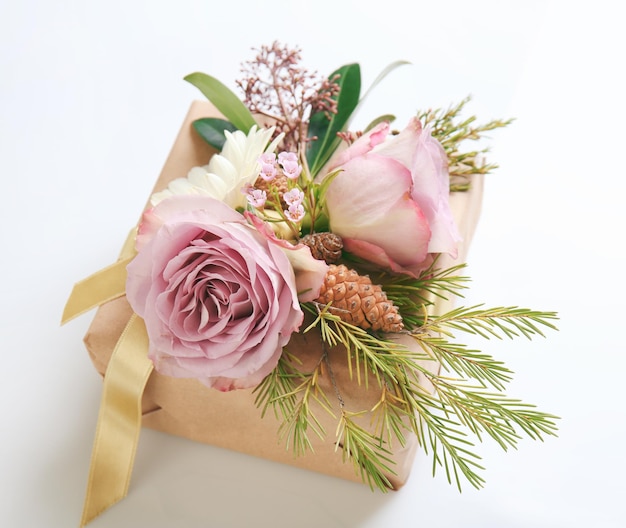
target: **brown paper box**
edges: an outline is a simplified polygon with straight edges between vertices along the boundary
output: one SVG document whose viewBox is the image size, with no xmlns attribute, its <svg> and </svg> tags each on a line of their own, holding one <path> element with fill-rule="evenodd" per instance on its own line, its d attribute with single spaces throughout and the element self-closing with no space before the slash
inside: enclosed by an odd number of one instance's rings
<svg viewBox="0 0 626 528">
<path fill-rule="evenodd" d="M 153 371 L 147 384 L 143 398 L 143 426 L 201 442 L 359 482 L 361 478 L 350 461 L 343 463 L 341 449 L 336 449 L 334 441 L 336 421 L 322 409 L 313 409 L 327 432 L 325 440 L 320 440 L 312 431 L 310 435 L 314 451 L 295 458 L 290 447 L 279 441 L 277 430 L 280 424 L 270 409 L 262 419 L 260 409 L 255 405 L 252 390 L 241 390 L 224 393 L 207 388 L 196 380 L 165 377 Z M 163 190 L 172 179 L 186 176 L 190 168 L 207 164 L 214 151 L 193 131 L 192 122 L 197 118 L 220 115 L 209 103 L 194 101 L 153 191 Z M 95 367 L 103 375 L 117 341 L 133 311 L 123 297 L 100 306 L 84 340 Z M 378 398 L 375 383 L 371 383 L 369 390 L 349 378 L 345 350 L 331 349 L 329 355 L 332 370 L 347 410 L 357 411 L 371 408 Z M 476 178 L 470 192 L 454 193 L 451 197 L 453 211 L 463 238 L 457 262 L 464 261 L 479 216 L 482 196 L 482 178 Z M 393 447 L 396 475 L 387 475 L 396 490 L 408 479 L 417 446 L 416 436 L 409 434 L 404 448 L 397 442 Z M 288 346 L 289 351 L 298 355 L 305 365 L 314 365 L 321 355 L 318 337 L 314 332 L 305 334 L 294 334 Z M 322 379 L 322 386 L 331 400 L 336 399 L 334 389 L 328 379 Z M 452 307 L 451 303 L 437 302 L 434 312 L 443 313 Z M 366 416 L 360 424 L 367 427 L 370 421 Z M 455 262 L 448 259 L 441 265 L 448 266 Z"/>
</svg>

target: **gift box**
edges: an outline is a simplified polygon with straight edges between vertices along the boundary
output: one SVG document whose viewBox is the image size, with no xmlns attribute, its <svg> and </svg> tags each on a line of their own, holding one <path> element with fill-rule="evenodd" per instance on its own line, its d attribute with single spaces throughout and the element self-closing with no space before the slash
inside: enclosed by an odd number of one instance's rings
<svg viewBox="0 0 626 528">
<path fill-rule="evenodd" d="M 142 426 L 205 443 L 361 483 L 362 478 L 351 463 L 345 461 L 335 439 L 336 421 L 323 409 L 312 409 L 328 435 L 323 439 L 311 434 L 312 449 L 297 457 L 278 436 L 280 422 L 270 410 L 264 415 L 255 403 L 253 388 L 226 392 L 209 389 L 196 380 L 168 377 L 152 371 L 146 384 L 142 399 Z M 156 184 L 152 192 L 163 190 L 174 179 L 186 175 L 192 167 L 205 165 L 215 152 L 194 130 L 192 123 L 198 118 L 220 115 L 210 103 L 197 101 L 192 104 Z M 99 306 L 84 341 L 96 369 L 104 376 L 112 353 L 133 312 L 124 295 Z M 332 394 L 335 387 L 340 387 L 342 403 L 349 410 L 371 409 L 380 395 L 375 383 L 358 383 L 351 378 L 345 357 L 345 350 L 335 346 L 328 354 L 333 376 L 322 376 L 319 382 L 328 394 Z M 451 207 L 462 237 L 457 260 L 442 255 L 439 263 L 442 268 L 464 262 L 480 213 L 483 180 L 481 175 L 475 175 L 470 191 L 451 193 Z M 408 480 L 418 443 L 416 436 L 409 432 L 405 445 L 392 445 L 392 472 L 387 475 L 392 489 L 398 489 Z M 287 349 L 301 360 L 303 370 L 316 364 L 321 356 L 320 340 L 315 332 L 293 334 Z M 436 315 L 444 313 L 452 307 L 453 300 L 437 298 L 431 308 Z M 359 420 L 363 427 L 372 427 L 371 416 L 364 414 Z M 427 368 L 438 368 L 431 360 Z"/>
</svg>

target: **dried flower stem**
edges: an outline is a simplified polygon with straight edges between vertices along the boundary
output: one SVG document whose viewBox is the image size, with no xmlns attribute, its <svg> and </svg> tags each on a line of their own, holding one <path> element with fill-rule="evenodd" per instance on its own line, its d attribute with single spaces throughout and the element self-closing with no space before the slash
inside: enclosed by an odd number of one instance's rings
<svg viewBox="0 0 626 528">
<path fill-rule="evenodd" d="M 275 42 L 270 46 L 261 46 L 254 61 L 243 62 L 241 70 L 244 77 L 236 82 L 244 93 L 244 102 L 251 111 L 270 117 L 276 121 L 277 128 L 275 134 L 284 133 L 283 149 L 297 151 L 303 160 L 308 126 L 308 119 L 312 113 L 322 111 L 335 113 L 337 104 L 334 98 L 339 91 L 339 86 L 333 80 L 325 79 L 315 72 L 311 72 L 300 66 L 301 57 L 299 48 L 292 48 Z"/>
</svg>

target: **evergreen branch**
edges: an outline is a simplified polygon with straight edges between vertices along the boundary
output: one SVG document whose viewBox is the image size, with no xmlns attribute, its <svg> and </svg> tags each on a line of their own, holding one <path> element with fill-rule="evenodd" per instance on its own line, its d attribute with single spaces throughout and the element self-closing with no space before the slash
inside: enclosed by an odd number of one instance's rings
<svg viewBox="0 0 626 528">
<path fill-rule="evenodd" d="M 476 488 L 481 488 L 484 484 L 484 479 L 476 471 L 485 469 L 479 464 L 480 457 L 471 451 L 474 445 L 460 428 L 460 423 L 450 418 L 445 408 L 439 400 L 424 391 L 422 387 L 413 385 L 407 385 L 402 388 L 407 398 L 419 419 L 419 427 L 417 433 L 418 441 L 427 454 L 431 453 L 433 465 L 432 470 L 434 476 L 438 467 L 442 467 L 445 471 L 448 482 L 452 483 L 453 477 L 459 491 L 461 490 L 460 473 L 464 476 L 467 481 Z"/>
<path fill-rule="evenodd" d="M 358 363 L 360 357 L 365 371 L 373 371 L 383 391 L 381 398 L 372 410 L 379 412 L 378 420 L 389 436 L 393 432 L 401 443 L 404 439 L 403 429 L 411 428 L 421 439 L 421 445 L 427 446 L 425 432 L 428 431 L 428 441 L 433 453 L 433 470 L 438 464 L 445 468 L 448 480 L 453 476 L 460 490 L 460 474 L 476 487 L 482 486 L 484 480 L 476 473 L 476 469 L 482 469 L 476 461 L 479 457 L 469 450 L 473 445 L 458 428 L 459 424 L 447 415 L 445 406 L 426 392 L 424 388 L 410 380 L 418 371 L 433 376 L 425 367 L 419 364 L 416 360 L 433 359 L 424 354 L 411 352 L 403 346 L 379 339 L 371 334 L 344 321 L 322 309 L 318 314 L 315 324 L 332 327 L 332 333 L 348 351 L 349 357 L 355 357 L 357 372 L 361 370 Z M 381 464 L 380 453 L 370 453 L 372 465 L 358 465 L 369 473 L 368 482 L 380 483 L 376 464 Z M 366 437 L 371 445 L 379 445 L 382 440 L 381 434 L 363 432 L 360 438 L 364 442 Z M 390 393 L 385 389 L 390 386 L 399 392 L 392 400 L 382 399 Z M 376 429 L 381 432 L 381 425 Z"/>
<path fill-rule="evenodd" d="M 427 333 L 419 333 L 410 334 L 425 352 L 432 358 L 438 362 L 447 370 L 452 371 L 461 376 L 471 378 L 479 382 L 484 386 L 488 384 L 501 391 L 507 382 L 511 381 L 513 372 L 508 369 L 503 362 L 496 360 L 491 356 L 478 350 L 472 350 L 461 344 L 452 343 L 440 337 Z"/>
<path fill-rule="evenodd" d="M 262 407 L 261 417 L 263 418 L 270 406 L 273 408 L 276 419 L 280 419 L 290 415 L 294 410 L 297 400 L 294 390 L 294 385 L 293 380 L 301 375 L 293 366 L 293 362 L 300 362 L 297 358 L 284 350 L 277 365 L 267 377 L 253 390 L 253 394 L 256 393 L 255 404 L 258 407 Z"/>
<path fill-rule="evenodd" d="M 384 446 L 384 442 L 357 424 L 352 418 L 362 413 L 351 413 L 344 410 L 340 417 L 337 432 L 337 447 L 342 447 L 342 458 L 344 463 L 350 458 L 356 471 L 364 482 L 367 482 L 371 489 L 377 488 L 385 492 L 393 487 L 386 474 L 396 474 L 391 468 L 395 463 L 391 457 L 393 453 Z"/>
<path fill-rule="evenodd" d="M 454 479 L 460 490 L 459 476 L 463 475 L 474 487 L 483 487 L 483 478 L 475 472 L 482 467 L 477 462 L 478 456 L 471 451 L 473 444 L 459 428 L 464 427 L 481 441 L 485 432 L 504 449 L 518 444 L 520 430 L 533 439 L 541 439 L 543 434 L 555 436 L 556 428 L 555 421 L 559 417 L 536 411 L 533 405 L 525 404 L 519 400 L 511 399 L 499 393 L 487 392 L 484 387 L 473 386 L 465 379 L 457 379 L 434 373 L 418 362 L 424 355 L 406 350 L 395 354 L 404 356 L 405 362 L 401 368 L 410 368 L 414 376 L 411 380 L 402 379 L 396 386 L 400 393 L 399 401 L 407 404 L 401 411 L 419 416 L 419 424 L 414 430 L 425 450 L 430 446 L 433 458 L 433 472 L 439 466 L 444 467 L 449 483 Z M 487 356 L 480 367 L 483 378 L 493 375 L 490 360 Z M 417 376 L 419 372 L 434 386 L 434 396 L 427 392 Z M 495 362 L 495 376 L 501 374 L 501 363 Z M 504 369 L 505 374 L 510 371 Z"/>
<path fill-rule="evenodd" d="M 386 293 L 391 299 L 391 295 L 400 299 L 403 295 L 417 298 L 426 303 L 432 303 L 432 296 L 447 300 L 449 294 L 459 297 L 463 297 L 461 291 L 468 288 L 465 283 L 471 281 L 469 277 L 456 274 L 467 266 L 463 263 L 443 269 L 436 268 L 437 258 L 427 269 L 421 272 L 417 278 L 402 274 L 385 274 L 380 276 L 379 281 L 384 287 Z"/>
<path fill-rule="evenodd" d="M 363 329 L 341 320 L 339 316 L 328 311 L 331 305 L 325 305 L 321 308 L 311 303 L 303 303 L 306 309 L 317 314 L 316 320 L 303 332 L 307 332 L 314 328 L 319 327 L 323 342 L 331 347 L 339 345 L 343 346 L 346 350 L 350 378 L 356 377 L 358 384 L 364 383 L 369 388 L 369 374 L 374 375 L 379 386 L 382 386 L 381 373 L 395 381 L 395 366 L 388 361 L 388 353 L 399 346 L 395 343 L 379 338 Z"/>
<path fill-rule="evenodd" d="M 353 433 L 347 454 L 359 451 L 358 461 L 352 461 L 372 487 L 385 485 L 380 472 L 389 470 L 385 450 L 389 449 L 393 441 L 406 442 L 406 432 L 412 430 L 427 453 L 431 453 L 434 473 L 442 467 L 449 482 L 454 481 L 460 490 L 462 477 L 477 489 L 484 485 L 478 455 L 473 452 L 474 443 L 467 437 L 469 433 L 482 442 L 484 437 L 490 437 L 505 450 L 516 446 L 523 432 L 532 439 L 542 439 L 542 435 L 555 435 L 558 417 L 537 411 L 534 406 L 489 390 L 488 385 L 499 392 L 511 380 L 512 372 L 489 355 L 449 342 L 445 338 L 433 336 L 434 332 L 450 336 L 450 330 L 458 329 L 487 337 L 504 335 L 508 337 L 542 335 L 540 326 L 555 328 L 550 321 L 557 316 L 553 313 L 514 308 L 482 309 L 478 306 L 454 310 L 442 316 L 425 319 L 425 325 L 410 333 L 420 346 L 415 350 L 351 325 L 328 311 L 328 307 L 309 304 L 306 308 L 317 317 L 307 330 L 319 327 L 324 344 L 345 346 L 351 377 L 354 369 L 358 380 L 373 374 L 381 390 L 381 397 L 371 410 L 372 432 L 354 428 L 342 417 L 341 437 Z M 428 362 L 441 364 L 444 369 L 454 371 L 460 377 L 456 378 L 429 370 Z"/>
<path fill-rule="evenodd" d="M 417 431 L 417 426 L 415 414 L 411 412 L 411 408 L 407 404 L 401 397 L 397 384 L 385 382 L 382 388 L 380 399 L 371 410 L 372 416 L 372 422 L 374 426 L 374 433 L 377 437 L 384 438 L 387 444 L 391 446 L 394 440 L 398 441 L 403 448 L 406 444 L 406 438 L 405 433 L 411 429 Z"/>
<path fill-rule="evenodd" d="M 542 312 L 516 307 L 501 307 L 482 309 L 483 304 L 470 307 L 460 307 L 438 317 L 433 317 L 422 327 L 423 331 L 439 332 L 450 335 L 445 329 L 449 328 L 480 336 L 486 339 L 493 337 L 500 339 L 504 336 L 511 338 L 523 335 L 530 340 L 534 334 L 544 337 L 540 325 L 557 331 L 557 327 L 549 321 L 558 319 L 556 312 Z"/>
<path fill-rule="evenodd" d="M 263 405 L 263 415 L 271 404 L 277 419 L 282 420 L 278 430 L 279 440 L 292 445 L 292 449 L 295 456 L 303 455 L 307 451 L 313 449 L 309 434 L 310 430 L 322 440 L 326 434 L 323 426 L 311 408 L 311 404 L 314 400 L 318 405 L 332 416 L 335 417 L 328 399 L 318 382 L 322 372 L 323 355 L 310 373 L 304 373 L 298 370 L 293 364 L 294 356 L 284 351 L 277 366 L 253 392 L 258 392 L 255 402 L 258 406 Z"/>
<path fill-rule="evenodd" d="M 436 298 L 447 300 L 452 296 L 463 297 L 462 290 L 467 289 L 466 283 L 470 281 L 469 277 L 459 275 L 458 272 L 464 268 L 466 264 L 460 264 L 444 269 L 436 269 L 436 258 L 429 268 L 423 271 L 417 278 L 406 275 L 382 275 L 379 280 L 387 296 L 398 309 L 407 327 L 414 328 L 422 326 L 428 319 L 427 307 L 433 304 Z"/>
<path fill-rule="evenodd" d="M 559 417 L 534 410 L 535 406 L 530 404 L 526 404 L 517 399 L 513 399 L 501 394 L 486 391 L 481 387 L 474 387 L 461 380 L 453 380 L 454 383 L 439 376 L 433 376 L 430 380 L 433 384 L 446 413 L 452 413 L 482 442 L 481 432 L 485 432 L 495 440 L 505 451 L 510 447 L 516 447 L 517 443 L 521 438 L 517 431 L 516 426 L 534 440 L 541 440 L 543 434 L 554 436 L 557 429 L 555 421 Z"/>
</svg>

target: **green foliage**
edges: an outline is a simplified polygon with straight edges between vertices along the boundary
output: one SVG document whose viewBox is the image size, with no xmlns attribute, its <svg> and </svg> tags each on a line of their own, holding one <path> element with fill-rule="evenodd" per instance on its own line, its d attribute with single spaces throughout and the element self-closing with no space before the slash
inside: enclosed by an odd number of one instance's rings
<svg viewBox="0 0 626 528">
<path fill-rule="evenodd" d="M 523 435 L 536 440 L 556 434 L 558 417 L 538 411 L 535 406 L 507 396 L 504 391 L 514 375 L 503 362 L 452 340 L 456 331 L 491 338 L 544 336 L 543 329 L 555 329 L 556 314 L 513 307 L 485 308 L 478 306 L 454 309 L 440 316 L 429 315 L 425 310 L 436 297 L 459 293 L 467 279 L 456 274 L 461 266 L 444 270 L 431 270 L 417 278 L 387 277 L 385 289 L 397 298 L 413 298 L 402 307 L 407 314 L 420 314 L 405 332 L 414 346 L 399 342 L 394 334 L 378 335 L 349 324 L 330 311 L 328 306 L 309 302 L 302 305 L 313 319 L 304 332 L 318 332 L 322 344 L 319 362 L 311 373 L 300 373 L 293 357 L 288 355 L 261 385 L 258 405 L 273 406 L 278 417 L 285 421 L 281 428 L 283 437 L 298 455 L 312 447 L 309 430 L 322 438 L 326 435 L 315 413 L 320 408 L 334 416 L 333 407 L 339 407 L 338 427 L 334 441 L 346 460 L 351 459 L 357 473 L 372 487 L 385 491 L 391 486 L 388 476 L 394 474 L 393 444 L 406 445 L 408 433 L 415 434 L 420 444 L 432 458 L 433 473 L 442 468 L 447 479 L 461 490 L 463 480 L 477 488 L 484 486 L 479 455 L 474 452 L 475 444 L 489 438 L 505 450 L 516 447 Z M 377 403 L 366 409 L 352 409 L 335 382 L 327 351 L 333 347 L 344 348 L 350 379 L 379 394 Z M 335 393 L 336 402 L 334 406 L 322 387 L 324 377 Z M 369 419 L 370 427 L 363 425 Z"/>
<path fill-rule="evenodd" d="M 334 179 L 342 171 L 339 170 L 328 173 L 321 182 L 311 182 L 306 189 L 305 200 L 309 218 L 302 223 L 303 231 L 308 227 L 311 233 L 316 232 L 323 232 L 329 230 L 329 223 L 328 216 L 326 212 L 326 191 Z"/>
<path fill-rule="evenodd" d="M 393 71 L 399 67 L 404 65 L 411 64 L 407 61 L 394 61 L 385 67 L 379 74 L 359 101 L 358 105 L 354 110 L 350 119 L 347 124 L 349 127 L 352 117 L 354 117 L 369 95 L 379 83 L 383 80 Z M 374 125 L 382 121 L 386 121 L 391 122 L 395 119 L 394 116 L 386 115 L 377 119 Z M 372 127 L 371 123 L 366 130 Z"/>
<path fill-rule="evenodd" d="M 330 114 L 323 111 L 313 114 L 309 120 L 308 139 L 317 138 L 310 141 L 306 156 L 311 178 L 315 177 L 341 142 L 336 133 L 344 131 L 348 121 L 358 104 L 361 86 L 360 66 L 356 64 L 350 64 L 341 67 L 328 77 L 339 85 L 340 89 L 336 97 L 337 105 L 337 112 Z"/>
<path fill-rule="evenodd" d="M 427 308 L 433 304 L 436 299 L 448 300 L 451 296 L 462 297 L 462 293 L 470 279 L 457 273 L 465 268 L 465 264 L 460 264 L 444 269 L 436 269 L 436 259 L 431 266 L 425 270 L 416 278 L 406 275 L 391 275 L 384 273 L 375 279 L 382 285 L 387 296 L 397 307 L 406 325 L 413 328 L 422 326 L 429 318 Z"/>
<path fill-rule="evenodd" d="M 183 78 L 200 90 L 209 100 L 224 116 L 229 121 L 238 129 L 241 130 L 247 134 L 251 127 L 256 124 L 255 120 L 251 113 L 239 98 L 227 87 L 219 80 L 205 73 L 195 72 Z"/>
<path fill-rule="evenodd" d="M 470 307 L 462 307 L 451 311 L 437 318 L 423 326 L 423 330 L 446 333 L 446 327 L 478 335 L 488 340 L 490 336 L 500 339 L 504 336 L 511 338 L 522 335 L 529 339 L 534 335 L 544 335 L 541 330 L 541 326 L 556 330 L 555 326 L 549 321 L 558 319 L 555 312 L 542 312 L 516 307 L 500 307 L 483 309 L 481 305 Z"/>
<path fill-rule="evenodd" d="M 392 453 L 381 440 L 359 425 L 353 418 L 354 414 L 344 411 L 340 418 L 337 434 L 337 446 L 342 448 L 342 458 L 344 463 L 349 460 L 353 463 L 356 473 L 360 474 L 362 481 L 368 483 L 371 489 L 377 488 L 384 492 L 393 487 L 386 475 L 395 473 L 392 468 L 394 462 L 391 457 Z"/>
<path fill-rule="evenodd" d="M 396 117 L 391 114 L 385 114 L 378 117 L 373 120 L 364 128 L 363 133 L 367 133 L 379 124 L 384 122 L 391 123 L 395 121 Z"/>
<path fill-rule="evenodd" d="M 193 126 L 198 133 L 205 141 L 219 152 L 222 150 L 226 139 L 225 131 L 233 132 L 238 129 L 230 122 L 219 118 L 202 118 L 194 121 Z"/>
<path fill-rule="evenodd" d="M 319 407 L 334 416 L 328 399 L 318 383 L 319 378 L 322 372 L 322 366 L 325 356 L 321 356 L 319 361 L 313 370 L 308 373 L 301 372 L 299 368 L 299 360 L 294 356 L 285 351 L 281 357 L 277 366 L 254 390 L 257 395 L 255 401 L 256 405 L 262 408 L 262 417 L 271 406 L 276 418 L 282 421 L 278 431 L 280 440 L 291 446 L 292 451 L 295 456 L 300 456 L 313 448 L 309 434 L 311 432 L 323 439 L 326 434 L 311 405 L 314 400 Z"/>
</svg>

